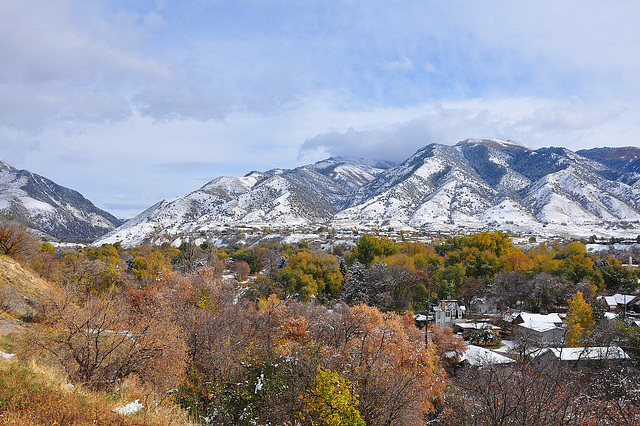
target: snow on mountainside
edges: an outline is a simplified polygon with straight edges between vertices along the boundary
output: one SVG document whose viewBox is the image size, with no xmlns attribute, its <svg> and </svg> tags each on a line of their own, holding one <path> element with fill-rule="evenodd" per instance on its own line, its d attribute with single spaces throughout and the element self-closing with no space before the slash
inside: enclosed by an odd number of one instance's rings
<svg viewBox="0 0 640 426">
<path fill-rule="evenodd" d="M 519 143 L 492 139 L 468 139 L 453 146 L 434 144 L 427 145 L 401 164 L 393 166 L 389 163 L 342 157 L 331 158 L 311 165 L 291 170 L 272 170 L 264 173 L 254 172 L 242 178 L 222 177 L 183 197 L 161 202 L 106 236 L 96 243 L 120 241 L 127 246 L 156 240 L 158 235 L 178 236 L 187 233 L 203 233 L 225 224 L 281 226 L 309 224 L 324 224 L 336 227 L 396 227 L 429 230 L 464 230 L 501 229 L 518 232 L 573 236 L 606 235 L 623 235 L 627 229 L 640 229 L 640 175 L 635 162 L 640 159 L 640 149 L 608 149 L 573 152 L 563 148 L 544 148 L 533 150 Z M 616 166 L 615 171 L 607 162 Z"/>
<path fill-rule="evenodd" d="M 393 163 L 385 161 L 369 160 L 351 157 L 332 157 L 314 164 L 308 167 L 313 169 L 339 183 L 351 189 L 355 189 L 374 180 L 380 174 L 395 165 Z"/>
<path fill-rule="evenodd" d="M 97 244 L 120 241 L 127 245 L 135 245 L 150 240 L 157 240 L 158 236 L 166 234 L 173 235 L 208 231 L 225 224 L 249 224 L 257 226 L 284 225 L 300 225 L 314 223 L 326 223 L 348 201 L 354 181 L 346 181 L 343 175 L 322 174 L 326 169 L 309 166 L 290 170 L 275 169 L 264 173 L 253 172 L 243 178 L 225 177 L 216 178 L 198 190 L 183 197 L 160 202 L 128 222 L 124 226 L 100 239 Z M 354 175 L 365 176 L 371 173 L 341 159 L 336 166 L 350 167 Z M 372 167 L 366 166 L 368 170 L 376 171 Z"/>
<path fill-rule="evenodd" d="M 68 242 L 89 242 L 120 225 L 119 220 L 105 211 L 99 209 L 77 192 L 59 185 L 43 177 L 25 170 L 18 170 L 6 163 L 0 161 L 0 210 L 8 213 L 29 228 L 46 235 Z"/>
</svg>

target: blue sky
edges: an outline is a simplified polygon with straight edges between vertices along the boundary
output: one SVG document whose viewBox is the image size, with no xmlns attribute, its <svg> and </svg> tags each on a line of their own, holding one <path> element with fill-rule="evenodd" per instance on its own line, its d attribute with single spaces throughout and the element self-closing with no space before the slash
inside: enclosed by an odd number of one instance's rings
<svg viewBox="0 0 640 426">
<path fill-rule="evenodd" d="M 0 0 L 0 158 L 16 167 L 28 169 L 80 192 L 96 204 L 120 217 L 131 217 L 159 200 L 184 195 L 220 175 L 241 176 L 253 170 L 300 166 L 334 155 L 350 155 L 401 161 L 429 142 L 452 144 L 473 136 L 516 140 L 530 147 L 564 146 L 574 150 L 599 146 L 640 145 L 640 1 L 490 1 L 368 0 L 282 1 L 260 0 L 56 1 Z"/>
</svg>

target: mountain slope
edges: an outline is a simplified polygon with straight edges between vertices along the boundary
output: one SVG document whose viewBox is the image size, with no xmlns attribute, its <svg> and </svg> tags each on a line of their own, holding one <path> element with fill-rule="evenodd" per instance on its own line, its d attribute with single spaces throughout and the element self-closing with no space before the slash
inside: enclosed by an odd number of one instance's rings
<svg viewBox="0 0 640 426">
<path fill-rule="evenodd" d="M 606 148 L 597 148 L 577 151 L 577 154 L 606 165 L 609 168 L 603 173 L 603 177 L 614 180 L 626 183 L 640 189 L 640 147 L 608 147 Z"/>
<path fill-rule="evenodd" d="M 640 179 L 635 179 L 635 157 L 621 159 L 609 151 L 590 151 L 582 155 L 563 148 L 544 148 L 533 150 L 514 142 L 489 139 L 468 139 L 453 146 L 437 144 L 427 145 L 401 164 L 393 167 L 388 163 L 348 158 L 333 158 L 292 170 L 272 170 L 264 173 L 254 172 L 242 178 L 223 177 L 215 179 L 199 190 L 178 199 L 161 202 L 99 241 L 132 244 L 157 240 L 157 234 L 205 233 L 223 224 L 236 224 L 282 226 L 314 224 L 326 224 L 336 227 L 368 226 L 458 231 L 493 228 L 526 233 L 579 236 L 600 235 L 621 235 L 640 225 Z M 631 156 L 634 150 L 626 150 L 624 155 Z M 624 167 L 614 161 L 624 161 Z M 606 164 L 617 166 L 615 170 Z"/>
<path fill-rule="evenodd" d="M 535 232 L 549 225 L 560 233 L 573 234 L 593 231 L 593 227 L 606 228 L 616 224 L 627 226 L 640 220 L 639 190 L 621 181 L 612 181 L 605 178 L 609 169 L 606 165 L 579 155 L 563 148 L 544 148 L 534 151 L 520 145 L 493 140 L 470 139 L 451 146 L 432 144 L 422 149 L 409 159 L 358 190 L 349 207 L 335 216 L 334 223 L 341 225 L 395 226 L 408 225 L 413 227 L 438 229 L 443 227 L 482 228 L 488 224 L 506 229 Z M 588 230 L 577 227 L 590 226 Z"/>
<path fill-rule="evenodd" d="M 60 292 L 60 289 L 52 285 L 25 269 L 16 261 L 6 256 L 0 256 L 0 296 L 2 308 L 0 315 L 0 332 L 24 331 L 24 324 L 19 321 L 29 317 L 33 318 L 39 314 L 38 309 L 52 296 Z"/>
<path fill-rule="evenodd" d="M 25 170 L 18 170 L 6 163 L 0 161 L 0 210 L 10 214 L 27 227 L 61 240 L 71 242 L 89 242 L 120 225 L 119 220 L 110 214 L 96 207 L 79 193 L 73 190 L 59 185 L 48 179 Z"/>
</svg>

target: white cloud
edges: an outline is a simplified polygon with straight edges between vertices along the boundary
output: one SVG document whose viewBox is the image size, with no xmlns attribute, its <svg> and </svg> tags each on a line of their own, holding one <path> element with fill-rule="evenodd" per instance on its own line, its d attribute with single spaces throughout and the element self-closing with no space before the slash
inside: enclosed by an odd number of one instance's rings
<svg viewBox="0 0 640 426">
<path fill-rule="evenodd" d="M 385 67 L 386 69 L 397 70 L 409 70 L 414 68 L 414 66 L 413 62 L 409 59 L 406 57 L 399 61 L 393 61 L 386 64 Z"/>
<path fill-rule="evenodd" d="M 376 128 L 366 127 L 358 130 L 357 126 L 343 130 L 330 129 L 306 140 L 300 148 L 300 155 L 312 153 L 319 155 L 348 155 L 401 161 L 407 158 L 417 150 L 430 143 L 452 144 L 468 138 L 481 137 L 518 140 L 534 148 L 546 146 L 564 146 L 574 150 L 599 146 L 615 146 L 634 145 L 640 136 L 639 130 L 622 135 L 616 128 L 629 128 L 635 120 L 636 110 L 615 103 L 594 108 L 581 102 L 566 102 L 529 98 L 444 102 L 411 109 L 411 113 L 415 118 Z M 392 111 L 375 111 L 372 115 L 388 116 Z M 616 135 L 605 139 L 606 134 Z"/>
<path fill-rule="evenodd" d="M 439 72 L 438 69 L 432 64 L 428 63 L 423 66 L 424 71 L 428 73 L 435 74 Z"/>
<path fill-rule="evenodd" d="M 0 155 L 15 166 L 27 168 L 82 192 L 99 205 L 133 209 L 188 192 L 220 174 L 239 174 L 276 167 L 292 167 L 331 155 L 352 155 L 403 160 L 428 142 L 451 143 L 470 137 L 491 137 L 518 140 L 533 147 L 557 145 L 576 149 L 608 145 L 637 145 L 640 134 L 640 55 L 635 54 L 640 44 L 640 2 L 587 0 L 563 2 L 542 0 L 534 5 L 504 0 L 489 2 L 454 0 L 446 2 L 405 1 L 259 2 L 169 2 L 4 0 L 0 20 Z M 111 194 L 128 194 L 126 201 Z"/>
</svg>

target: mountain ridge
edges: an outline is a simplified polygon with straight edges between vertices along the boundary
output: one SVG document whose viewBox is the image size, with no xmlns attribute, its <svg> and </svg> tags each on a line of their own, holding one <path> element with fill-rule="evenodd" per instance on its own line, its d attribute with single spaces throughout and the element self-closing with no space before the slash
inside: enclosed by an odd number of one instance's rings
<svg viewBox="0 0 640 426">
<path fill-rule="evenodd" d="M 87 243 L 114 229 L 121 224 L 119 220 L 107 212 L 98 208 L 78 192 L 60 185 L 44 177 L 26 170 L 19 170 L 4 162 L 0 161 L 0 210 L 28 228 L 33 230 L 45 237 L 71 242 Z"/>
<path fill-rule="evenodd" d="M 636 172 L 636 162 L 640 157 L 640 150 L 632 147 L 585 150 L 574 152 L 562 147 L 529 148 L 518 142 L 489 139 L 467 139 L 454 145 L 428 144 L 400 164 L 349 157 L 334 157 L 290 170 L 276 169 L 265 172 L 252 172 L 241 178 L 219 177 L 193 192 L 173 200 L 160 202 L 114 231 L 99 239 L 96 243 L 121 241 L 124 245 L 158 241 L 158 234 L 170 238 L 189 233 L 205 234 L 226 225 L 271 226 L 298 226 L 320 224 L 336 227 L 396 227 L 432 231 L 474 230 L 492 228 L 515 232 L 535 234 L 545 233 L 570 236 L 617 235 L 640 227 L 640 174 Z"/>
</svg>

